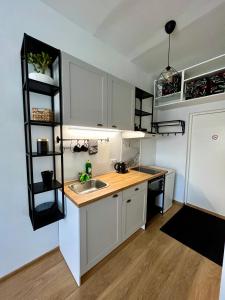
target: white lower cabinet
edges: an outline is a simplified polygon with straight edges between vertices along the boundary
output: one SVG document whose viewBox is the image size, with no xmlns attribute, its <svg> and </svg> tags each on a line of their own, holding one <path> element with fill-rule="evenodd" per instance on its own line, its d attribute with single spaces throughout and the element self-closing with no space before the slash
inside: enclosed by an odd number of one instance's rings
<svg viewBox="0 0 225 300">
<path fill-rule="evenodd" d="M 121 240 L 121 213 L 122 197 L 122 193 L 117 193 L 109 197 L 104 198 L 89 205 L 85 206 L 81 208 L 81 270 L 82 274 L 83 274 L 92 267 L 96 264 L 104 257 L 120 244 Z"/>
<path fill-rule="evenodd" d="M 78 285 L 81 285 L 81 276 L 95 265 L 131 235 L 145 224 L 146 218 L 147 182 L 130 188 L 94 202 L 85 206 L 79 208 L 70 200 L 66 198 L 66 217 L 59 222 L 59 241 L 60 249 L 70 270 Z"/>
<path fill-rule="evenodd" d="M 146 209 L 147 197 L 146 190 L 140 190 L 131 195 L 126 197 L 123 199 L 122 210 L 122 236 L 123 240 L 125 240 L 131 235 L 135 232 L 146 223 Z"/>
</svg>

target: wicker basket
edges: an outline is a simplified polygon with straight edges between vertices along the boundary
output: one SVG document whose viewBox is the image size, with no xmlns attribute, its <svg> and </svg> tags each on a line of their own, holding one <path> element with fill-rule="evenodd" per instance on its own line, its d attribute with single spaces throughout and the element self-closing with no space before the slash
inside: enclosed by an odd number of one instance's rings
<svg viewBox="0 0 225 300">
<path fill-rule="evenodd" d="M 54 120 L 54 114 L 50 109 L 42 108 L 32 108 L 32 120 L 39 121 L 53 122 Z"/>
</svg>

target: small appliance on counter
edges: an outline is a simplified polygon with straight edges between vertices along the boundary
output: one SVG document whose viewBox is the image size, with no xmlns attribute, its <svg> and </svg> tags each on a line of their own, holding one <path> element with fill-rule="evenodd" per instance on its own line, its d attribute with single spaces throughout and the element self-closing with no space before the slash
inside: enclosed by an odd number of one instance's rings
<svg viewBox="0 0 225 300">
<path fill-rule="evenodd" d="M 116 173 L 127 173 L 128 171 L 128 167 L 126 163 L 124 162 L 118 162 L 114 165 L 114 169 L 118 172 Z"/>
</svg>

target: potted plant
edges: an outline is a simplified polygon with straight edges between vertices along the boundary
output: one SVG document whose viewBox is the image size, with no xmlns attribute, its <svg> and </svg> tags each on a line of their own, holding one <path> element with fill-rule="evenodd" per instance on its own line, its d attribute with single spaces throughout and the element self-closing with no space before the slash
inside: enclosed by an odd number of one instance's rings
<svg viewBox="0 0 225 300">
<path fill-rule="evenodd" d="M 33 52 L 28 53 L 27 57 L 27 61 L 28 63 L 33 65 L 34 69 L 35 72 L 30 72 L 29 74 L 29 78 L 32 79 L 50 84 L 55 85 L 56 85 L 56 83 L 54 79 L 48 75 L 47 76 L 46 72 L 51 64 L 52 62 L 52 58 L 49 54 L 42 51 L 41 53 L 31 53 Z"/>
</svg>

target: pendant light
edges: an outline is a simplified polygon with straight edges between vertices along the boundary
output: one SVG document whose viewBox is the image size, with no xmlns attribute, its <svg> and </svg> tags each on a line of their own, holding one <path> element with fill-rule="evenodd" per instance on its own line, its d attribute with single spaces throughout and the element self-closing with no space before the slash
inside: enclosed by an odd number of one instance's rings
<svg viewBox="0 0 225 300">
<path fill-rule="evenodd" d="M 171 34 L 174 30 L 176 26 L 176 23 L 173 19 L 165 24 L 165 30 L 168 35 L 169 35 L 168 54 L 168 63 L 167 67 L 163 70 L 159 76 L 157 81 L 158 95 L 159 97 L 160 95 L 159 94 L 162 94 L 162 86 L 163 84 L 171 87 L 169 88 L 171 89 L 173 88 L 174 80 L 174 78 L 176 82 L 180 82 L 180 75 L 176 70 L 176 69 L 171 66 L 170 65 L 170 36 Z"/>
</svg>

